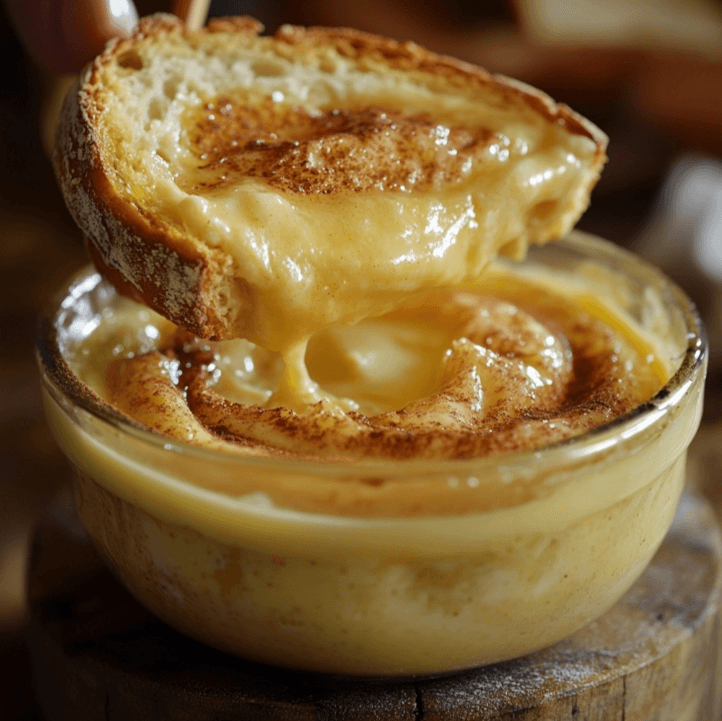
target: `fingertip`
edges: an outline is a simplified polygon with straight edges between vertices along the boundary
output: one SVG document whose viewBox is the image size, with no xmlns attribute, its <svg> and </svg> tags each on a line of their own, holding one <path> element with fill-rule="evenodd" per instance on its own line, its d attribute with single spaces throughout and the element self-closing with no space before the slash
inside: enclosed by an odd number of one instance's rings
<svg viewBox="0 0 722 721">
<path fill-rule="evenodd" d="M 127 37 L 138 23 L 138 15 L 132 0 L 64 0 L 60 0 L 63 6 L 63 20 L 66 25 L 66 37 L 81 36 L 83 41 L 76 46 L 84 53 L 83 63 L 88 61 L 100 52 L 108 40 L 118 37 Z"/>
<path fill-rule="evenodd" d="M 138 23 L 138 13 L 132 0 L 107 0 L 107 6 L 109 25 L 115 31 L 111 36 L 120 35 L 129 35 Z"/>
</svg>

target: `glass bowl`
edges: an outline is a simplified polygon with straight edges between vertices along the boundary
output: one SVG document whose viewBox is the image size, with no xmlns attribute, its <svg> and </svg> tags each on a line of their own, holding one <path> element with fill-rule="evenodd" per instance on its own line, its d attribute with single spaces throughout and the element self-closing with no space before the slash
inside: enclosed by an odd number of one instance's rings
<svg viewBox="0 0 722 721">
<path fill-rule="evenodd" d="M 669 528 L 684 484 L 686 451 L 701 417 L 706 354 L 704 333 L 693 305 L 675 285 L 647 263 L 607 242 L 574 232 L 566 239 L 531 251 L 520 272 L 544 268 L 564 285 L 580 283 L 618 307 L 651 336 L 674 373 L 659 394 L 624 417 L 572 439 L 546 448 L 468 460 L 320 462 L 231 456 L 169 440 L 139 428 L 91 393 L 71 370 L 80 342 L 123 300 L 92 270 L 83 271 L 64 288 L 38 324 L 38 353 L 45 408 L 54 436 L 74 468 L 74 492 L 79 516 L 99 549 L 127 588 L 153 613 L 185 634 L 230 653 L 264 663 L 322 673 L 373 676 L 440 674 L 510 659 L 553 644 L 608 610 L 643 572 Z M 334 497 L 341 508 L 348 493 L 356 502 L 334 516 L 314 510 L 315 499 Z"/>
</svg>

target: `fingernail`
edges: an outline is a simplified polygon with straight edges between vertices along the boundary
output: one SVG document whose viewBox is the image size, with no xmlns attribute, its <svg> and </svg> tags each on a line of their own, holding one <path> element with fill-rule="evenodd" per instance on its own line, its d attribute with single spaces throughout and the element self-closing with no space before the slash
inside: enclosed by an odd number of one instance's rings
<svg viewBox="0 0 722 721">
<path fill-rule="evenodd" d="M 130 34 L 138 22 L 138 14 L 132 0 L 107 0 L 108 4 L 109 18 L 109 22 L 121 33 Z"/>
</svg>

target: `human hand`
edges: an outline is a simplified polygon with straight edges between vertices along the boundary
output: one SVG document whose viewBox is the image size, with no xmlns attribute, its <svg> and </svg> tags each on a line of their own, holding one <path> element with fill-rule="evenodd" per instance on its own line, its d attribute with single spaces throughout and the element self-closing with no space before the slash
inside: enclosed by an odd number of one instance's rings
<svg viewBox="0 0 722 721">
<path fill-rule="evenodd" d="M 4 0 L 10 18 L 29 53 L 39 64 L 56 73 L 76 72 L 102 50 L 105 42 L 114 37 L 127 35 L 137 22 L 138 16 L 132 0 Z"/>
</svg>

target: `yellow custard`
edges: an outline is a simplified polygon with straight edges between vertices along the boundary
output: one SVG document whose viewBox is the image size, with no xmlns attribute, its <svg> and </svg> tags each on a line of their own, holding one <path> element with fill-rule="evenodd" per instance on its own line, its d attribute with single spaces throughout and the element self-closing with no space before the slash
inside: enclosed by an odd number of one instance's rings
<svg viewBox="0 0 722 721">
<path fill-rule="evenodd" d="M 391 313 L 347 327 L 326 329 L 313 336 L 302 362 L 311 375 L 294 386 L 287 383 L 288 369 L 281 356 L 243 339 L 213 343 L 199 340 L 131 301 L 115 298 L 111 312 L 67 355 L 73 371 L 93 390 L 129 418 L 169 439 L 242 458 L 310 461 L 314 463 L 403 462 L 471 460 L 543 448 L 609 423 L 651 398 L 671 375 L 676 357 L 633 313 L 638 309 L 631 290 L 592 266 L 562 273 L 510 263 L 495 265 L 482 282 L 463 289 L 436 292 L 411 300 Z M 371 488 L 354 482 L 335 487 L 321 478 L 311 483 L 267 484 L 259 479 L 200 475 L 195 481 L 203 487 L 243 495 L 261 493 L 279 507 L 351 516 L 384 517 L 446 515 L 505 506 L 528 496 L 528 489 L 469 489 L 451 494 L 443 486 L 408 488 L 378 479 Z M 616 282 L 614 294 L 603 290 Z"/>
<path fill-rule="evenodd" d="M 141 306 L 128 302 L 86 339 L 73 369 L 109 402 L 145 426 L 179 440 L 247 454 L 340 459 L 376 458 L 413 459 L 470 458 L 549 445 L 610 421 L 655 395 L 670 373 L 645 333 L 599 299 L 553 289 L 548 278 L 541 282 L 515 277 L 512 269 L 498 267 L 472 289 L 434 292 L 417 298 L 380 317 L 363 320 L 353 326 L 328 328 L 312 336 L 307 353 L 288 369 L 282 356 L 242 339 L 211 344 L 179 331 Z M 291 381 L 288 376 L 300 366 L 305 372 Z"/>
</svg>

